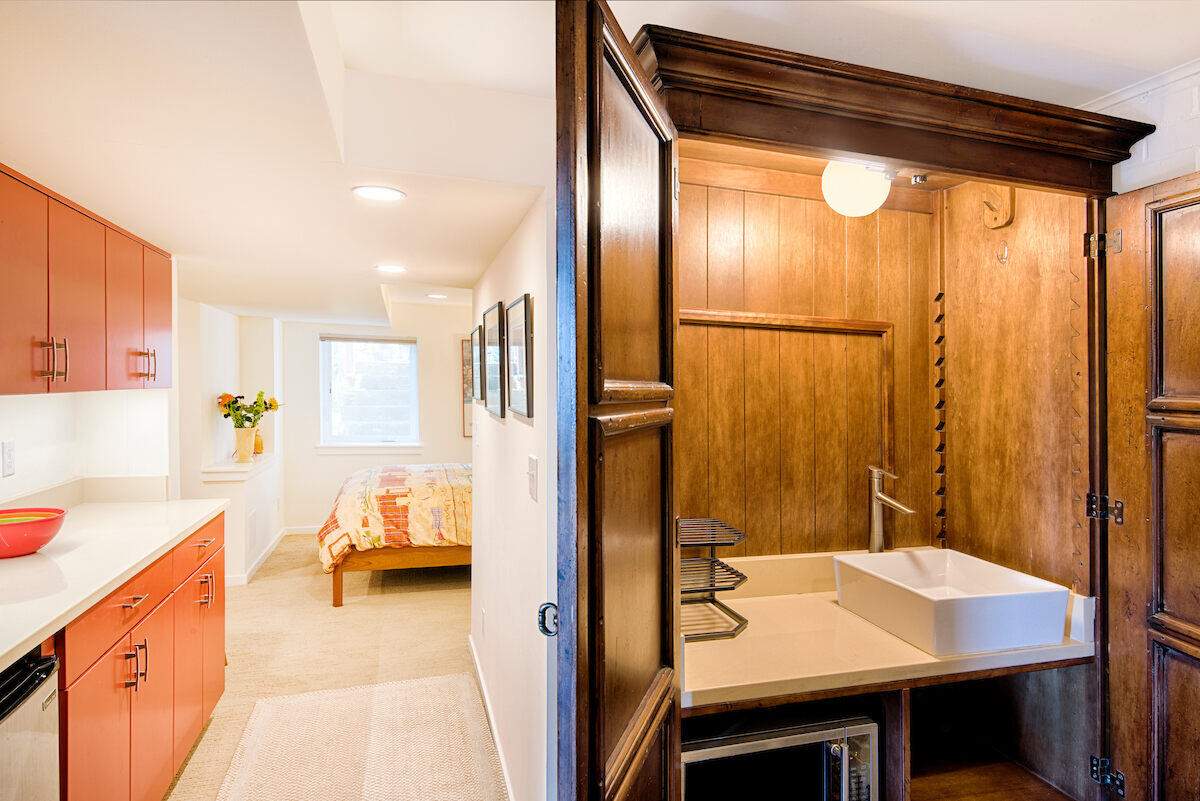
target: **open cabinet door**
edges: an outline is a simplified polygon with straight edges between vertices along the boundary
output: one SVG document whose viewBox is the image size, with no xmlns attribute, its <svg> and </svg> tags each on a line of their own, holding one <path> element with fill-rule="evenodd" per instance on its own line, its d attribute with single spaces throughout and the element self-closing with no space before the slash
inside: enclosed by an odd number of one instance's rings
<svg viewBox="0 0 1200 801">
<path fill-rule="evenodd" d="M 1108 428 L 1108 629 L 1109 715 L 1112 776 L 1121 773 L 1127 798 L 1191 801 L 1200 797 L 1200 177 L 1199 173 L 1106 200 Z"/>
<path fill-rule="evenodd" d="M 607 6 L 599 0 L 556 4 L 557 51 L 558 535 L 558 800 L 679 799 L 680 646 L 671 462 L 673 354 L 676 324 L 673 297 L 676 163 L 675 130 Z"/>
</svg>

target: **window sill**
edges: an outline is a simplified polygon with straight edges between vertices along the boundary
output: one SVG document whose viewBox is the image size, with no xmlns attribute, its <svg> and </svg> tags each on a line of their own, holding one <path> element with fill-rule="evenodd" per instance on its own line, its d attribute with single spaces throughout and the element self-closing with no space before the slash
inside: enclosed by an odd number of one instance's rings
<svg viewBox="0 0 1200 801">
<path fill-rule="evenodd" d="M 318 455 L 373 454 L 419 454 L 423 452 L 423 442 L 404 444 L 374 443 L 348 444 L 329 444 L 319 443 L 315 445 L 315 450 Z"/>
</svg>

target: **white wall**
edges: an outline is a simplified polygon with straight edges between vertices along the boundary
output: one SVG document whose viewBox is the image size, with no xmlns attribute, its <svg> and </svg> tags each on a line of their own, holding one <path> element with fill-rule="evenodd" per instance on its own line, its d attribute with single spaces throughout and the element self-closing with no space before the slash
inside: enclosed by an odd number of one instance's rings
<svg viewBox="0 0 1200 801">
<path fill-rule="evenodd" d="M 1081 108 L 1113 116 L 1154 123 L 1158 129 L 1135 146 L 1131 158 L 1114 167 L 1114 190 L 1123 193 L 1200 170 L 1200 58 L 1181 66 L 1086 104 Z"/>
<path fill-rule="evenodd" d="M 235 446 L 235 437 L 231 424 L 220 415 L 216 405 L 216 397 L 223 392 L 240 393 L 240 326 L 238 316 L 214 307 L 181 298 L 179 302 L 178 340 L 180 431 L 181 490 L 184 497 L 199 497 L 201 469 L 206 466 L 228 462 Z"/>
<path fill-rule="evenodd" d="M 554 641 L 539 634 L 533 623 L 538 605 L 554 598 L 555 463 L 554 306 L 552 215 L 544 195 L 532 208 L 474 288 L 474 320 L 481 320 L 484 309 L 501 299 L 506 305 L 528 291 L 532 296 L 534 357 L 534 419 L 509 416 L 499 420 L 476 403 L 473 451 L 473 545 L 471 642 L 513 801 L 542 801 L 553 784 L 554 749 L 553 723 Z M 530 496 L 526 471 L 529 455 L 539 459 L 536 501 Z"/>
<path fill-rule="evenodd" d="M 394 304 L 391 310 L 392 327 L 292 322 L 283 323 L 283 391 L 278 397 L 283 404 L 284 516 L 288 529 L 316 530 L 327 518 L 344 479 L 357 470 L 380 465 L 471 461 L 471 440 L 462 436 L 461 369 L 461 338 L 470 334 L 471 308 L 438 304 Z M 320 334 L 414 337 L 418 344 L 420 448 L 320 448 L 319 360 L 318 347 Z"/>
</svg>

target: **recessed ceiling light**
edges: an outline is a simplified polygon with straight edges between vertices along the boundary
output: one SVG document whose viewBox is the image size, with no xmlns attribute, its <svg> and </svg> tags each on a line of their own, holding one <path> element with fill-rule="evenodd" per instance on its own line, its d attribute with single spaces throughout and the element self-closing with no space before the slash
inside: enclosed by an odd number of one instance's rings
<svg viewBox="0 0 1200 801">
<path fill-rule="evenodd" d="M 397 274 L 406 272 L 406 268 L 400 265 L 388 264 L 382 264 L 375 267 L 379 271 L 385 273 Z"/>
<path fill-rule="evenodd" d="M 405 193 L 397 189 L 391 187 L 371 185 L 358 186 L 353 188 L 353 194 L 366 200 L 393 202 L 401 200 L 406 197 Z"/>
<path fill-rule="evenodd" d="M 427 293 L 426 297 L 433 299 L 446 299 L 448 295 L 440 293 Z"/>
</svg>

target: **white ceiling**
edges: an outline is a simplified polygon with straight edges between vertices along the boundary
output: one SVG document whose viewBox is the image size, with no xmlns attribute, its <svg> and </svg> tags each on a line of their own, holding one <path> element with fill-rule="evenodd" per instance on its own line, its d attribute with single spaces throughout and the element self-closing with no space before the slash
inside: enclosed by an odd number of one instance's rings
<svg viewBox="0 0 1200 801">
<path fill-rule="evenodd" d="M 540 192 L 554 184 L 554 13 L 550 2 L 9 2 L 0 5 L 0 160 L 177 254 L 182 295 L 240 311 L 294 317 L 383 321 L 385 297 L 421 298 L 428 287 L 471 287 Z M 644 22 L 666 25 L 1068 105 L 1079 105 L 1195 58 L 1200 51 L 1200 2 L 1025 2 L 1021 0 L 970 2 L 775 2 L 612 0 L 612 7 L 630 37 Z M 408 200 L 393 207 L 356 201 L 347 190 L 360 182 L 393 184 L 409 192 Z M 382 292 L 373 264 L 396 260 L 410 269 Z"/>
</svg>

